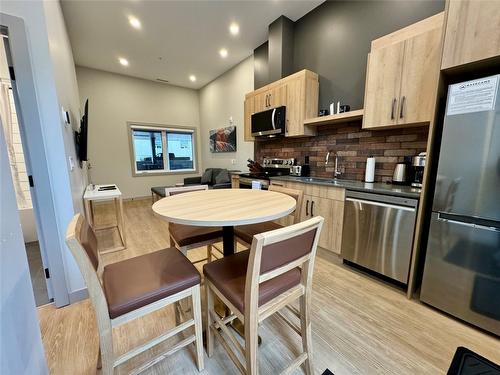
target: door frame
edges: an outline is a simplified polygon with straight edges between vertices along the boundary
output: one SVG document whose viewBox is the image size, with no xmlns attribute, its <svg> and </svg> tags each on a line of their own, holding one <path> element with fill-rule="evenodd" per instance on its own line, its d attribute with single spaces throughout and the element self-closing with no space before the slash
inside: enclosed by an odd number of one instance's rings
<svg viewBox="0 0 500 375">
<path fill-rule="evenodd" d="M 10 53 L 16 78 L 13 87 L 16 103 L 16 108 L 25 158 L 33 176 L 34 186 L 30 188 L 37 231 L 41 250 L 46 255 L 50 272 L 49 287 L 52 291 L 55 305 L 59 307 L 64 306 L 70 303 L 63 257 L 64 246 L 61 242 L 57 222 L 56 211 L 52 186 L 50 179 L 50 171 L 45 150 L 45 146 L 43 130 L 31 60 L 31 56 L 25 26 L 23 19 L 0 12 L 0 24 L 8 29 Z"/>
</svg>

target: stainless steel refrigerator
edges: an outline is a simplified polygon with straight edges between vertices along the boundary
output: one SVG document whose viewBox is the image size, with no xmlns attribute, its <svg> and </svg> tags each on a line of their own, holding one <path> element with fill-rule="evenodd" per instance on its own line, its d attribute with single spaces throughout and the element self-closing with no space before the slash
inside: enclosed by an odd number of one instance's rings
<svg viewBox="0 0 500 375">
<path fill-rule="evenodd" d="M 500 96 L 499 89 L 500 75 L 449 85 L 437 172 L 436 183 L 420 299 L 426 303 L 495 334 L 500 336 Z"/>
</svg>

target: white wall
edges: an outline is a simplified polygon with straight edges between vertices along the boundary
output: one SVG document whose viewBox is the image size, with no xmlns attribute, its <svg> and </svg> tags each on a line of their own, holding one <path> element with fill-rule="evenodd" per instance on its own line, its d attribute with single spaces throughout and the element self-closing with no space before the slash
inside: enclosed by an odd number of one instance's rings
<svg viewBox="0 0 500 375">
<path fill-rule="evenodd" d="M 0 132 L 0 333 L 0 374 L 48 374 L 46 365 L 29 271 L 26 253 L 23 240 L 7 153 L 3 132 Z"/>
<path fill-rule="evenodd" d="M 252 55 L 199 90 L 200 112 L 200 124 L 202 144 L 202 155 L 204 168 L 211 167 L 217 167 L 247 171 L 247 158 L 254 158 L 254 147 L 253 142 L 244 142 L 244 99 L 246 93 L 253 91 L 254 82 L 253 63 Z M 229 117 L 233 117 L 233 124 L 237 129 L 237 151 L 230 153 L 210 153 L 208 137 L 209 130 L 222 127 L 229 126 Z M 233 158 L 236 162 L 233 166 L 231 162 Z"/>
<path fill-rule="evenodd" d="M 44 2 L 45 15 L 47 20 L 47 28 L 50 52 L 54 68 L 54 75 L 58 99 L 60 108 L 70 112 L 71 122 L 71 126 L 63 125 L 63 137 L 66 156 L 72 157 L 75 162 L 75 169 L 69 173 L 71 188 L 72 198 L 75 211 L 79 212 L 83 212 L 83 193 L 87 184 L 85 165 L 82 169 L 78 166 L 74 141 L 74 131 L 79 130 L 81 114 L 81 108 L 84 105 L 80 101 L 79 93 L 72 50 L 59 1 L 48 0 Z"/>
<path fill-rule="evenodd" d="M 67 288 L 70 295 L 77 292 L 85 287 L 83 280 L 74 260 L 64 242 L 66 227 L 75 211 L 80 211 L 82 207 L 81 198 L 85 181 L 85 174 L 81 169 L 69 170 L 68 156 L 75 157 L 72 129 L 64 127 L 61 114 L 61 103 L 72 111 L 74 117 L 78 117 L 79 98 L 74 75 L 74 64 L 59 2 L 47 0 L 39 1 L 2 1 L 1 12 L 22 18 L 25 22 L 35 85 L 38 110 L 42 125 L 42 138 L 37 140 L 44 148 L 48 167 L 51 191 L 38 198 L 42 202 L 49 193 L 52 197 L 55 220 L 59 237 L 57 246 L 52 246 L 46 251 L 61 251 L 65 270 Z M 26 123 L 27 132 L 32 124 Z M 46 241 L 54 241 L 54 238 L 47 238 Z M 41 212 L 42 218 L 45 213 Z"/>
<path fill-rule="evenodd" d="M 195 90 L 179 87 L 78 66 L 76 70 L 81 100 L 89 99 L 89 137 L 88 154 L 92 167 L 90 174 L 93 184 L 117 183 L 125 198 L 150 196 L 150 187 L 174 184 L 183 181 L 184 177 L 200 174 L 179 174 L 133 177 L 128 134 L 127 122 L 151 123 L 195 127 L 199 130 L 199 113 L 198 96 Z M 200 157 L 200 144 L 209 140 L 202 136 L 200 141 L 200 132 L 197 130 L 198 170 L 206 164 Z"/>
</svg>

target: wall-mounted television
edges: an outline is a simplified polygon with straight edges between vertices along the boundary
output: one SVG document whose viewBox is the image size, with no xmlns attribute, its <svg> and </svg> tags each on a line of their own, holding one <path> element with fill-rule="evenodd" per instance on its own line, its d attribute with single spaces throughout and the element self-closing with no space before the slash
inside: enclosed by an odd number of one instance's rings
<svg viewBox="0 0 500 375">
<path fill-rule="evenodd" d="M 87 149 L 88 127 L 88 98 L 85 103 L 84 109 L 84 113 L 81 119 L 79 132 L 75 132 L 75 138 L 76 154 L 80 163 L 80 167 L 82 166 L 82 162 L 88 160 L 87 155 Z"/>
</svg>

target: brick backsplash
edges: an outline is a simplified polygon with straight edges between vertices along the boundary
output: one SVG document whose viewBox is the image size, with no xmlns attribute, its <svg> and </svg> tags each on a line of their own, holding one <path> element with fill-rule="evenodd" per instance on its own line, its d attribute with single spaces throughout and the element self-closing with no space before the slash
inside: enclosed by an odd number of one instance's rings
<svg viewBox="0 0 500 375">
<path fill-rule="evenodd" d="M 376 157 L 375 181 L 382 182 L 391 180 L 395 164 L 404 160 L 404 156 L 409 155 L 413 156 L 426 150 L 428 131 L 426 126 L 418 127 L 369 131 L 361 129 L 361 122 L 353 122 L 340 125 L 325 126 L 318 128 L 317 136 L 305 138 L 283 138 L 258 141 L 254 143 L 256 160 L 261 162 L 264 157 L 296 158 L 299 164 L 304 164 L 304 156 L 310 156 L 311 176 L 322 177 L 333 177 L 334 167 L 334 159 L 331 155 L 329 165 L 325 166 L 325 157 L 327 152 L 336 152 L 339 157 L 339 163 L 346 171 L 340 178 L 359 180 L 364 180 L 366 160 L 368 156 Z"/>
</svg>

